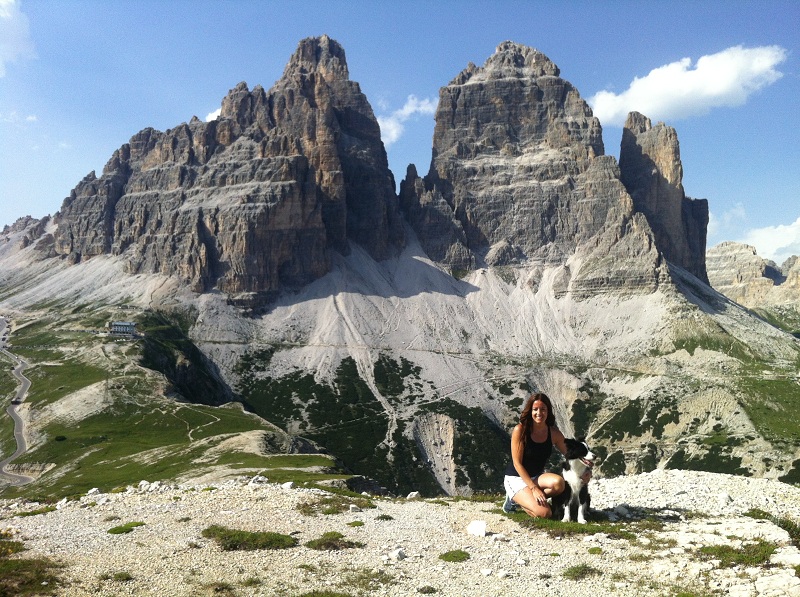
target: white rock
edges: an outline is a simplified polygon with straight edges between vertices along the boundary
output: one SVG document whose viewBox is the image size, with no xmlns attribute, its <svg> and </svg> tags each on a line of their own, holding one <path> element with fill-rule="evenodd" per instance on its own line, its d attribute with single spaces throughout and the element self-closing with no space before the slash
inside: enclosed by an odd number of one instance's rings
<svg viewBox="0 0 800 597">
<path fill-rule="evenodd" d="M 281 484 L 281 486 L 284 489 L 292 489 L 294 486 L 294 482 L 290 481 Z"/>
<path fill-rule="evenodd" d="M 486 569 L 481 569 L 481 574 L 485 576 L 489 576 L 492 574 L 492 570 L 490 569 L 488 569 L 484 568 Z"/>
<path fill-rule="evenodd" d="M 781 565 L 788 567 L 793 567 L 800 566 L 800 550 L 793 546 L 785 546 L 777 549 L 775 553 L 771 556 L 770 561 L 771 563 Z"/>
<path fill-rule="evenodd" d="M 358 512 L 362 512 L 362 509 L 356 505 L 354 504 L 350 504 L 349 509 L 349 511 L 353 513 Z"/>
<path fill-rule="evenodd" d="M 101 493 L 99 489 L 100 488 L 94 488 L 90 489 L 86 494 L 87 496 L 91 496 L 100 494 Z"/>
<path fill-rule="evenodd" d="M 509 576 L 509 572 L 505 570 L 499 570 L 496 575 L 499 578 L 505 578 Z"/>
<path fill-rule="evenodd" d="M 480 520 L 473 520 L 468 524 L 467 529 L 468 534 L 481 537 L 485 537 L 487 525 L 486 521 Z"/>
<path fill-rule="evenodd" d="M 150 485 L 150 483 L 149 482 L 145 480 L 141 480 L 138 485 L 138 490 L 144 492 L 142 491 L 147 491 Z"/>
<path fill-rule="evenodd" d="M 496 533 L 491 535 L 491 540 L 497 542 L 508 542 L 509 538 L 503 534 L 499 533 Z"/>
<path fill-rule="evenodd" d="M 528 564 L 528 560 L 523 558 L 518 558 L 515 562 L 515 564 L 522 566 L 524 566 Z"/>
<path fill-rule="evenodd" d="M 407 500 L 413 500 L 418 499 L 420 498 L 420 494 L 418 491 L 414 491 L 409 493 L 406 497 Z"/>
<path fill-rule="evenodd" d="M 395 561 L 403 560 L 407 557 L 406 554 L 402 548 L 399 548 L 394 550 L 389 553 L 389 558 Z"/>
</svg>

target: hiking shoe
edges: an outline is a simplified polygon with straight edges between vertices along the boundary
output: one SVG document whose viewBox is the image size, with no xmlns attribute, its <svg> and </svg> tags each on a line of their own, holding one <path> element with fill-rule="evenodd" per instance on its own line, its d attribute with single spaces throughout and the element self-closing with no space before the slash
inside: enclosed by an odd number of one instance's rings
<svg viewBox="0 0 800 597">
<path fill-rule="evenodd" d="M 518 509 L 518 505 L 514 502 L 506 495 L 502 508 L 504 512 L 509 513 L 516 511 Z"/>
</svg>

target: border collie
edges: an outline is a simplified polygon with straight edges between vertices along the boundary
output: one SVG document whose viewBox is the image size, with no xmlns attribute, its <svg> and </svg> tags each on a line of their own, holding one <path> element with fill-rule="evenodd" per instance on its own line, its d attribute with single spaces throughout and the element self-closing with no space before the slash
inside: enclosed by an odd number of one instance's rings
<svg viewBox="0 0 800 597">
<path fill-rule="evenodd" d="M 565 455 L 566 461 L 563 467 L 563 477 L 565 481 L 565 489 L 560 495 L 553 498 L 553 517 L 557 518 L 563 508 L 562 522 L 568 522 L 573 520 L 572 513 L 575 509 L 577 516 L 577 522 L 585 525 L 590 506 L 590 499 L 588 488 L 581 478 L 587 469 L 591 469 L 598 459 L 588 446 L 585 441 L 566 438 L 565 442 L 567 450 Z"/>
</svg>

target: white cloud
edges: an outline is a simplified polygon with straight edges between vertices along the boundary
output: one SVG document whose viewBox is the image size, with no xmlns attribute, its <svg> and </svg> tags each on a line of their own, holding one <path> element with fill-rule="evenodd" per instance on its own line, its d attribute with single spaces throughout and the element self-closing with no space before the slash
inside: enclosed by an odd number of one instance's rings
<svg viewBox="0 0 800 597">
<path fill-rule="evenodd" d="M 717 53 L 700 57 L 693 69 L 691 59 L 687 58 L 653 69 L 647 76 L 634 78 L 628 89 L 619 94 L 602 90 L 587 100 L 603 125 L 622 126 L 629 111 L 638 111 L 654 120 L 673 120 L 706 113 L 712 108 L 738 106 L 744 104 L 752 93 L 775 82 L 783 76 L 775 67 L 787 58 L 787 50 L 775 45 L 750 48 L 735 46 Z"/>
<path fill-rule="evenodd" d="M 221 112 L 221 108 L 218 109 L 206 115 L 205 120 L 207 122 L 209 122 L 215 120 L 220 116 Z"/>
<path fill-rule="evenodd" d="M 743 239 L 739 241 L 756 247 L 757 252 L 762 258 L 774 260 L 779 266 L 791 255 L 800 255 L 800 217 L 789 225 L 780 225 L 748 230 Z"/>
<path fill-rule="evenodd" d="M 0 0 L 0 79 L 6 75 L 6 64 L 22 58 L 31 58 L 35 56 L 34 46 L 29 34 L 28 18 L 20 11 L 20 4 L 18 0 Z"/>
<path fill-rule="evenodd" d="M 404 106 L 400 109 L 395 111 L 389 116 L 378 116 L 377 118 L 381 131 L 381 136 L 385 146 L 388 147 L 399 139 L 402 135 L 404 131 L 404 123 L 417 114 L 434 114 L 436 109 L 436 102 L 431 99 L 419 99 L 413 95 L 409 95 Z"/>
</svg>

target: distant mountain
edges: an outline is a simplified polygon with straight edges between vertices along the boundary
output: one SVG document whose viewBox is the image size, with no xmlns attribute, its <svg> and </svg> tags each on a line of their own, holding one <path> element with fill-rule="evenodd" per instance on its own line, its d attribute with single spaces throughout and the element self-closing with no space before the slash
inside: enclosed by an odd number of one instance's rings
<svg viewBox="0 0 800 597">
<path fill-rule="evenodd" d="M 716 470 L 790 479 L 793 462 L 800 460 L 798 427 L 785 424 L 787 413 L 797 413 L 795 367 L 800 349 L 796 339 L 722 296 L 707 284 L 705 248 L 708 204 L 685 196 L 676 131 L 631 113 L 623 133 L 620 162 L 605 154 L 601 126 L 577 91 L 542 52 L 504 41 L 482 67 L 470 64 L 440 91 L 430 171 L 422 178 L 411 164 L 397 197 L 376 120 L 357 83 L 350 81 L 343 48 L 326 36 L 303 40 L 276 85 L 268 91 L 241 83 L 226 96 L 217 121 L 184 123 L 166 132 L 142 130 L 114 154 L 99 178 L 92 174 L 80 182 L 51 221 L 25 221 L 5 230 L 0 245 L 0 307 L 29 322 L 47 313 L 48 329 L 84 326 L 121 306 L 152 337 L 159 329 L 151 312 L 174 325 L 168 339 L 150 345 L 159 355 L 149 360 L 132 349 L 129 357 L 168 380 L 152 392 L 208 405 L 235 400 L 292 436 L 302 436 L 336 456 L 346 469 L 375 479 L 391 490 L 458 493 L 498 489 L 508 454 L 508 431 L 529 391 L 546 391 L 556 402 L 560 427 L 569 435 L 586 435 L 604 458 L 603 473 L 618 474 L 662 467 Z M 108 368 L 89 344 L 62 354 L 87 359 Z M 37 430 L 45 447 L 52 429 Z"/>
<path fill-rule="evenodd" d="M 800 331 L 800 259 L 793 255 L 780 266 L 770 260 L 764 259 L 758 256 L 755 248 L 749 245 L 728 241 L 708 249 L 706 257 L 710 282 L 714 288 L 729 298 L 772 319 L 774 323 L 794 332 Z"/>
</svg>

